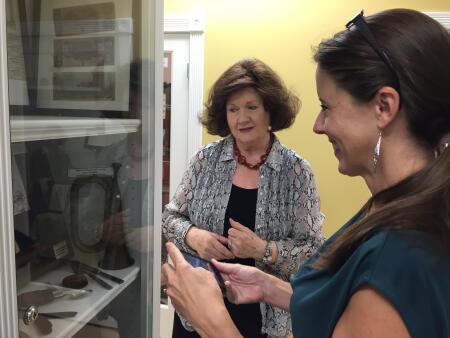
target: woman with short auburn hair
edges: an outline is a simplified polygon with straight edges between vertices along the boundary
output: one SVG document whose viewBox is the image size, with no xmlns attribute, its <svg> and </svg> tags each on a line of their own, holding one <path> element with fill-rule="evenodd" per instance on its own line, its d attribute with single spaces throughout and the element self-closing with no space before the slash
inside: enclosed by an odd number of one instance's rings
<svg viewBox="0 0 450 338">
<path fill-rule="evenodd" d="M 266 111 L 269 112 L 271 124 L 271 131 L 274 132 L 288 128 L 292 125 L 299 110 L 301 104 L 299 98 L 286 88 L 281 79 L 275 72 L 260 60 L 253 58 L 248 58 L 238 62 L 225 71 L 215 83 L 210 91 L 202 120 L 203 124 L 210 134 L 224 137 L 230 134 L 226 118 L 226 101 L 230 94 L 247 87 L 251 87 L 258 93 L 262 100 Z"/>
<path fill-rule="evenodd" d="M 202 120 L 209 133 L 225 137 L 219 141 L 206 145 L 194 156 L 173 198 L 165 208 L 163 218 L 163 234 L 180 249 L 209 261 L 213 259 L 256 267 L 287 281 L 297 269 L 323 242 L 321 228 L 323 217 L 320 211 L 320 202 L 313 174 L 308 163 L 294 152 L 280 143 L 274 132 L 288 127 L 293 123 L 300 105 L 299 98 L 286 88 L 279 76 L 266 64 L 256 59 L 243 59 L 226 70 L 215 83 L 211 90 Z M 287 312 L 261 302 L 239 305 L 226 302 L 227 312 L 246 337 L 287 337 L 291 334 L 290 318 Z M 176 315 L 174 321 L 173 338 L 199 337 L 184 319 Z"/>
</svg>

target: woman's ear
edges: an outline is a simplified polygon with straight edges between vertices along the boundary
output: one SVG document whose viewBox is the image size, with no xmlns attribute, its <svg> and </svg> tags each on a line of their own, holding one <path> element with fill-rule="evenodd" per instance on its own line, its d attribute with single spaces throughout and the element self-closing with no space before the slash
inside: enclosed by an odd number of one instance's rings
<svg viewBox="0 0 450 338">
<path fill-rule="evenodd" d="M 399 112 L 400 108 L 400 98 L 399 94 L 395 89 L 391 87 L 386 86 L 379 89 L 374 99 L 375 106 L 376 110 L 375 115 L 377 122 L 377 127 L 381 130 L 390 124 L 397 116 Z"/>
</svg>

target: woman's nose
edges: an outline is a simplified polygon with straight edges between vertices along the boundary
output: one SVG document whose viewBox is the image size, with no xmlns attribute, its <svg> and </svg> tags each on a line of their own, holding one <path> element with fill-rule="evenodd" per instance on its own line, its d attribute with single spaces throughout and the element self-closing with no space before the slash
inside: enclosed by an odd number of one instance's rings
<svg viewBox="0 0 450 338">
<path fill-rule="evenodd" d="M 324 134 L 324 120 L 323 115 L 324 114 L 320 113 L 319 114 L 317 117 L 313 126 L 313 131 L 318 134 Z"/>
<path fill-rule="evenodd" d="M 238 117 L 238 121 L 241 122 L 245 122 L 249 121 L 249 116 L 250 116 L 248 112 L 244 109 L 243 109 L 239 111 Z"/>
</svg>

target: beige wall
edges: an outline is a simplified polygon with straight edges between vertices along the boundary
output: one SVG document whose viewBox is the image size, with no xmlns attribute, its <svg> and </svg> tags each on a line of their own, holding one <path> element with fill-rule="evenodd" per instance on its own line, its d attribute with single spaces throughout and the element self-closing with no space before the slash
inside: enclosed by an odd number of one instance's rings
<svg viewBox="0 0 450 338">
<path fill-rule="evenodd" d="M 165 14 L 186 14 L 192 12 L 203 12 L 206 18 L 205 41 L 205 95 L 215 80 L 226 68 L 239 59 L 251 56 L 260 58 L 274 68 L 291 88 L 301 97 L 303 104 L 294 126 L 288 130 L 278 133 L 282 143 L 293 149 L 310 162 L 316 175 L 322 202 L 322 209 L 326 216 L 324 231 L 329 236 L 351 217 L 367 199 L 369 194 L 364 182 L 359 178 L 350 178 L 337 173 L 337 163 L 326 137 L 315 135 L 312 131 L 312 126 L 319 107 L 314 82 L 315 66 L 312 60 L 312 47 L 323 39 L 344 28 L 345 23 L 362 8 L 368 14 L 390 8 L 403 7 L 426 11 L 450 11 L 450 0 L 409 1 L 403 0 L 352 1 L 344 0 L 323 0 L 319 1 L 295 0 L 164 0 Z M 216 139 L 210 135 L 203 133 L 203 144 Z"/>
</svg>

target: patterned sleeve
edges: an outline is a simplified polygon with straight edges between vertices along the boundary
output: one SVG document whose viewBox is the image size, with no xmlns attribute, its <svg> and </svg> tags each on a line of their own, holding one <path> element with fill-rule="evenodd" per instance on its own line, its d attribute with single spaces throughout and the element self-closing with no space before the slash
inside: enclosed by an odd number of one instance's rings
<svg viewBox="0 0 450 338">
<path fill-rule="evenodd" d="M 282 240 L 276 241 L 278 252 L 278 257 L 276 262 L 271 268 L 280 274 L 290 278 L 304 262 L 309 257 L 317 251 L 324 241 L 324 237 L 322 231 L 322 225 L 324 217 L 320 210 L 320 200 L 313 173 L 308 163 L 304 159 L 299 159 L 294 164 L 293 197 L 294 201 L 293 216 L 293 227 L 288 237 Z"/>
<path fill-rule="evenodd" d="M 165 207 L 162 218 L 162 231 L 167 240 L 172 242 L 179 248 L 188 252 L 193 252 L 185 242 L 185 237 L 190 227 L 193 226 L 189 217 L 189 204 L 193 197 L 193 189 L 195 189 L 196 183 L 196 177 L 206 163 L 202 149 L 191 159 L 188 167 L 183 176 L 182 180 L 177 189 L 173 197 Z"/>
</svg>

